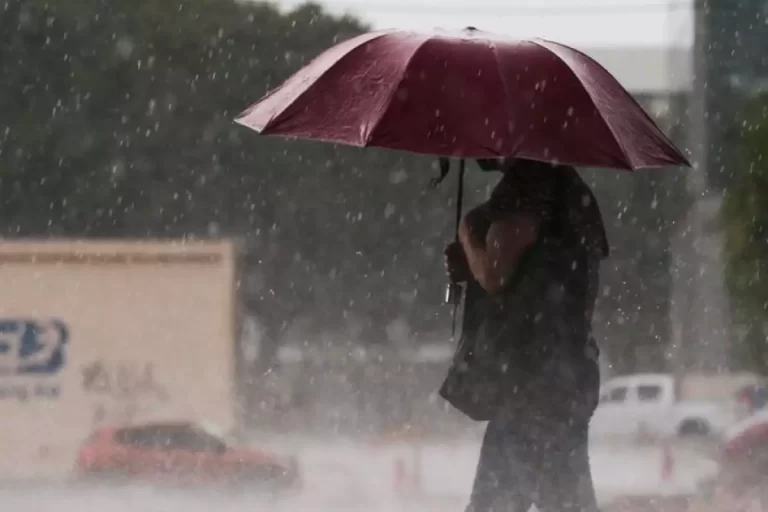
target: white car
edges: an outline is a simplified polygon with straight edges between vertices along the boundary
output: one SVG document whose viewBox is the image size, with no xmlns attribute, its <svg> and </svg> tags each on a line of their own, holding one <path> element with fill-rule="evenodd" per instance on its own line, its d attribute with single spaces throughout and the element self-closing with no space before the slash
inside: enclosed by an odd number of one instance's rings
<svg viewBox="0 0 768 512">
<path fill-rule="evenodd" d="M 591 435 L 598 437 L 627 437 L 636 438 L 646 436 L 656 438 L 665 438 L 677 436 L 706 436 L 720 434 L 735 421 L 735 409 L 725 404 L 714 401 L 703 401 L 681 400 L 678 395 L 678 388 L 674 376 L 666 374 L 636 374 L 609 379 L 601 388 L 600 403 L 592 419 L 590 429 Z"/>
</svg>

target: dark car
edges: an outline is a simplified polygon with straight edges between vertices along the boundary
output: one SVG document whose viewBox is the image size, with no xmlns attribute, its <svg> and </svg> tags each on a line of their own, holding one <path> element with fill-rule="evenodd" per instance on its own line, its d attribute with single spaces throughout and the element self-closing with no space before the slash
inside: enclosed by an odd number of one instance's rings
<svg viewBox="0 0 768 512">
<path fill-rule="evenodd" d="M 123 427 L 107 427 L 96 429 L 81 447 L 76 464 L 76 471 L 81 478 L 92 481 L 162 483 L 189 485 L 202 485 L 217 484 L 234 485 L 247 489 L 266 488 L 270 490 L 284 490 L 299 485 L 298 465 L 294 457 L 283 457 L 265 450 L 243 449 L 227 445 L 223 440 L 195 424 L 184 422 L 175 423 L 169 422 Z"/>
</svg>

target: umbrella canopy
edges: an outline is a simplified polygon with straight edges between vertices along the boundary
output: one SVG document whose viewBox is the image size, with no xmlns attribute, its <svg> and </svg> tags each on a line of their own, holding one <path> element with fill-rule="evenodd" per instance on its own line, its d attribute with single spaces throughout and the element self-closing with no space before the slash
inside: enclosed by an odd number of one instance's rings
<svg viewBox="0 0 768 512">
<path fill-rule="evenodd" d="M 574 165 L 630 169 L 666 165 L 689 165 L 686 159 L 614 77 L 588 56 L 565 45 L 543 40 L 513 40 L 473 29 L 457 32 L 437 32 L 425 33 L 390 30 L 364 34 L 333 46 L 241 114 L 235 121 L 260 133 L 310 139 L 363 147 L 373 146 L 425 154 L 469 158 L 494 158 L 510 156 Z"/>
</svg>

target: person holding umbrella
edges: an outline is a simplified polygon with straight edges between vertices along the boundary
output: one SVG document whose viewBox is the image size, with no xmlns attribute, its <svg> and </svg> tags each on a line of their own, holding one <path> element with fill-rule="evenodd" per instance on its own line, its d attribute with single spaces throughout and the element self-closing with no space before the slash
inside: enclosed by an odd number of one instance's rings
<svg viewBox="0 0 768 512">
<path fill-rule="evenodd" d="M 591 319 L 596 297 L 600 261 L 609 255 L 603 224 L 595 197 L 573 168 L 521 159 L 506 159 L 496 166 L 487 160 L 480 163 L 487 170 L 498 168 L 504 173 L 487 202 L 470 211 L 460 223 L 459 240 L 446 248 L 446 263 L 449 276 L 454 282 L 465 282 L 480 289 L 485 310 L 480 310 L 481 335 L 498 337 L 501 349 L 513 354 L 498 412 L 489 420 L 483 443 L 468 512 L 487 512 L 501 510 L 526 511 L 534 503 L 541 512 L 569 511 L 590 512 L 597 510 L 587 451 L 588 424 L 599 398 L 598 352 L 591 334 Z"/>
<path fill-rule="evenodd" d="M 462 179 L 467 158 L 504 172 L 489 201 L 462 218 L 458 209 L 458 241 L 447 249 L 451 276 L 466 283 L 463 334 L 453 364 L 439 394 L 472 419 L 489 422 L 469 510 L 480 512 L 515 506 L 524 511 L 534 501 L 541 511 L 592 511 L 596 509 L 586 451 L 588 422 L 597 401 L 597 354 L 590 330 L 599 263 L 608 253 L 602 221 L 594 197 L 572 167 L 542 162 L 631 170 L 662 166 L 690 165 L 686 158 L 611 74 L 583 52 L 556 42 L 539 39 L 516 40 L 470 27 L 459 32 L 383 30 L 359 35 L 331 47 L 241 113 L 234 121 L 260 134 L 322 141 L 359 147 L 376 147 L 460 160 L 457 205 L 461 204 Z M 451 285 L 446 298 L 457 309 L 461 295 Z M 482 358 L 498 348 L 504 349 L 499 358 Z"/>
</svg>

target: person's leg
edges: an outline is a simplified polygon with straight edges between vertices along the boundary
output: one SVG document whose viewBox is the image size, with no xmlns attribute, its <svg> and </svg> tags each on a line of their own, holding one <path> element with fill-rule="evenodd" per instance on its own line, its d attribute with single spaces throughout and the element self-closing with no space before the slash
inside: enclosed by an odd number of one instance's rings
<svg viewBox="0 0 768 512">
<path fill-rule="evenodd" d="M 539 492 L 536 502 L 540 512 L 598 512 L 597 502 L 592 477 L 588 451 L 589 422 L 597 405 L 599 394 L 599 372 L 592 372 L 586 378 L 583 386 L 574 393 L 564 390 L 560 395 L 560 400 L 554 399 L 542 404 L 539 425 L 533 434 L 539 442 L 531 444 L 542 446 L 540 453 Z"/>
<path fill-rule="evenodd" d="M 506 416 L 502 415 L 488 423 L 482 444 L 470 501 L 465 512 L 528 512 L 532 504 L 520 463 L 518 445 L 517 432 Z"/>
<path fill-rule="evenodd" d="M 580 425 L 573 425 L 545 450 L 542 462 L 541 478 L 539 487 L 540 491 L 536 501 L 537 506 L 540 512 L 598 512 L 597 502 L 592 479 L 588 450 L 588 432 L 585 424 Z"/>
</svg>

